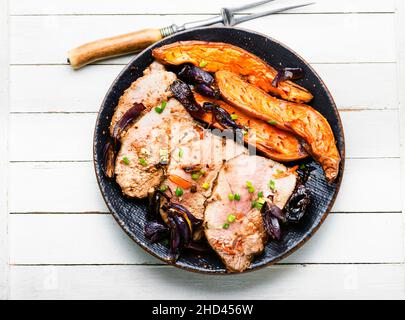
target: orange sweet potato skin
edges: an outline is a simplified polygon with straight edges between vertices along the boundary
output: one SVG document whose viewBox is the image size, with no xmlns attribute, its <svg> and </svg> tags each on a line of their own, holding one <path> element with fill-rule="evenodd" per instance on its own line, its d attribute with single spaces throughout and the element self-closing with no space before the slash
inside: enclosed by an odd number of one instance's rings
<svg viewBox="0 0 405 320">
<path fill-rule="evenodd" d="M 186 63 L 190 63 L 202 68 L 205 71 L 213 73 L 222 70 L 230 71 L 243 77 L 252 84 L 259 87 L 263 90 L 288 101 L 301 102 L 305 103 L 311 101 L 313 97 L 309 91 L 290 81 L 281 82 L 277 87 L 273 87 L 272 82 L 278 72 L 262 60 L 256 56 L 238 47 L 229 44 L 216 42 L 190 41 L 184 41 L 178 42 L 154 49 L 152 54 L 158 60 L 165 64 L 178 65 Z"/>
<path fill-rule="evenodd" d="M 197 93 L 193 93 L 198 104 L 202 105 L 206 102 L 214 103 L 225 109 L 228 113 L 237 115 L 236 123 L 242 126 L 249 128 L 248 134 L 244 135 L 244 141 L 249 144 L 255 147 L 270 159 L 281 162 L 290 162 L 300 160 L 309 156 L 298 140 L 294 135 L 286 131 L 281 130 L 260 120 L 250 117 L 223 101 L 211 99 L 203 96 Z M 212 120 L 212 113 L 206 113 L 201 120 L 208 124 L 212 124 L 216 129 L 223 129 L 219 123 Z"/>
<path fill-rule="evenodd" d="M 329 182 L 333 182 L 336 178 L 339 171 L 340 157 L 332 130 L 326 119 L 318 112 L 309 106 L 290 102 L 278 99 L 269 95 L 262 90 L 246 82 L 237 75 L 231 72 L 225 71 L 220 71 L 215 74 L 216 80 L 222 95 L 225 100 L 237 108 L 259 119 L 270 122 L 278 128 L 292 132 L 303 139 L 309 152 L 323 167 L 326 177 Z"/>
</svg>

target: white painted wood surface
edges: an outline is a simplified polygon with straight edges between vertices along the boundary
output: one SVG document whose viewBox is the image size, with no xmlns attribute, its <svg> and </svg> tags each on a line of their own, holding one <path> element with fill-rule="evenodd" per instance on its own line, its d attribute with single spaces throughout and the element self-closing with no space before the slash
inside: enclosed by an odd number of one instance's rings
<svg viewBox="0 0 405 320">
<path fill-rule="evenodd" d="M 2 133 L 9 126 L 9 152 L 6 153 L 6 134 L 0 136 L 0 198 L 1 246 L 0 262 L 8 261 L 10 265 L 9 277 L 0 267 L 0 297 L 19 298 L 102 298 L 166 298 L 247 298 L 270 299 L 293 298 L 405 298 L 405 273 L 404 226 L 400 168 L 404 168 L 404 150 L 401 146 L 400 124 L 405 102 L 404 91 L 405 37 L 403 23 L 405 17 L 403 1 L 387 0 L 318 0 L 317 5 L 247 23 L 241 26 L 270 35 L 292 47 L 311 63 L 328 85 L 340 109 L 345 131 L 348 156 L 344 181 L 332 213 L 320 230 L 303 248 L 276 266 L 242 276 L 212 277 L 192 274 L 166 266 L 137 247 L 120 229 L 109 214 L 97 187 L 92 166 L 91 145 L 96 113 L 108 87 L 130 57 L 120 58 L 96 64 L 74 73 L 66 64 L 66 51 L 82 42 L 142 28 L 185 22 L 214 14 L 221 6 L 248 2 L 233 0 L 207 1 L 203 6 L 197 2 L 177 0 L 168 1 L 97 0 L 10 0 L 10 82 L 7 81 L 7 50 L 0 50 L 0 105 L 0 121 Z M 6 28 L 0 28 L 0 46 L 7 48 Z M 0 10 L 0 27 L 6 24 L 7 10 Z M 293 3 L 298 1 L 282 0 L 277 4 Z M 1 9 L 5 8 L 7 0 L 0 0 Z M 8 183 L 3 174 L 9 176 Z"/>
<path fill-rule="evenodd" d="M 13 0 L 11 3 L 11 14 L 16 15 L 45 14 L 130 14 L 174 14 L 185 13 L 189 14 L 202 13 L 218 13 L 218 6 L 224 7 L 227 6 L 231 7 L 247 1 L 229 0 L 221 0 L 220 3 L 208 1 L 203 4 L 191 1 L 189 2 L 157 0 L 147 2 L 127 0 L 120 0 L 112 2 L 108 0 L 88 0 L 84 1 L 78 0 L 63 1 L 43 0 L 36 0 L 35 4 L 29 0 Z M 322 0 L 318 0 L 316 5 L 310 7 L 299 9 L 299 12 L 314 13 L 333 13 L 338 12 L 342 13 L 361 12 L 369 13 L 380 12 L 386 12 L 393 13 L 395 10 L 395 0 L 342 0 L 338 1 Z M 280 6 L 286 4 L 294 3 L 293 1 L 287 0 L 280 3 L 268 5 L 268 7 Z M 246 12 L 253 12 L 251 10 Z"/>
<path fill-rule="evenodd" d="M 8 154 L 7 150 L 8 140 L 8 113 L 9 109 L 8 96 L 8 89 L 9 63 L 8 50 L 0 50 L 0 299 L 5 299 L 8 295 L 8 239 L 7 235 L 8 215 L 7 187 L 8 177 Z M 0 48 L 8 48 L 8 2 L 4 0 L 0 0 Z"/>
</svg>

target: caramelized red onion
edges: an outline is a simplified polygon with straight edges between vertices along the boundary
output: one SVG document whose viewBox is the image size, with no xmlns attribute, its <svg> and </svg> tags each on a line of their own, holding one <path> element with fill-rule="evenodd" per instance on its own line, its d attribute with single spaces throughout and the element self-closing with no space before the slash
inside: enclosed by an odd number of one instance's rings
<svg viewBox="0 0 405 320">
<path fill-rule="evenodd" d="M 110 139 L 105 145 L 103 151 L 103 157 L 102 168 L 104 173 L 106 177 L 110 178 L 114 178 L 115 168 L 115 163 L 116 147 L 115 149 L 114 144 Z"/>
<path fill-rule="evenodd" d="M 303 168 L 300 167 L 297 171 L 299 177 L 302 183 L 305 184 L 308 180 L 312 171 L 313 171 L 316 169 L 312 166 L 307 164 L 306 166 L 305 164 Z"/>
<path fill-rule="evenodd" d="M 182 246 L 184 246 L 188 244 L 190 242 L 191 238 L 191 231 L 187 222 L 182 216 L 176 215 L 172 215 L 173 219 L 175 222 L 177 226 L 177 229 L 180 234 L 180 237 Z"/>
<path fill-rule="evenodd" d="M 202 220 L 197 219 L 194 215 L 192 215 L 190 211 L 182 205 L 177 203 L 171 202 L 166 206 L 167 211 L 168 210 L 173 210 L 181 214 L 185 214 L 190 221 L 191 221 L 192 225 L 196 227 L 201 225 L 202 224 Z"/>
<path fill-rule="evenodd" d="M 178 253 L 181 243 L 181 236 L 176 223 L 173 217 L 169 216 L 168 217 L 168 224 L 170 231 L 170 251 L 173 255 L 174 254 Z"/>
<path fill-rule="evenodd" d="M 218 88 L 215 83 L 215 78 L 209 73 L 193 65 L 185 64 L 178 74 L 178 77 L 182 80 L 190 84 L 193 84 L 196 91 L 205 96 L 212 98 L 219 99 L 220 95 L 220 92 Z"/>
<path fill-rule="evenodd" d="M 308 189 L 303 184 L 299 184 L 296 188 L 289 200 L 285 208 L 286 212 L 286 217 L 289 222 L 296 223 L 300 221 L 305 214 L 310 203 L 310 195 Z"/>
<path fill-rule="evenodd" d="M 215 81 L 214 77 L 209 73 L 193 65 L 187 64 L 183 66 L 183 68 L 178 73 L 178 77 L 182 80 L 191 84 L 203 84 L 209 86 L 213 85 Z"/>
<path fill-rule="evenodd" d="M 163 196 L 162 193 L 158 191 L 152 190 L 152 191 L 148 193 L 148 201 L 149 199 L 148 212 L 149 216 L 153 219 L 157 219 L 161 217 L 160 212 L 161 205 Z"/>
<path fill-rule="evenodd" d="M 132 121 L 137 118 L 140 114 L 145 108 L 143 104 L 135 103 L 133 107 L 126 112 L 122 117 L 116 124 L 114 128 L 112 136 L 108 141 L 104 147 L 103 156 L 103 165 L 102 165 L 104 173 L 108 178 L 113 178 L 115 169 L 115 161 L 116 155 L 120 147 L 120 138 L 121 134 Z"/>
<path fill-rule="evenodd" d="M 277 74 L 272 83 L 273 88 L 274 87 L 278 87 L 278 83 L 289 80 L 295 80 L 300 79 L 304 77 L 304 70 L 301 68 L 291 68 L 285 67 L 287 68 L 280 69 Z"/>
<path fill-rule="evenodd" d="M 207 112 L 212 112 L 215 120 L 223 126 L 223 127 L 235 130 L 240 130 L 243 128 L 235 122 L 227 111 L 219 106 L 219 105 L 209 102 L 205 102 L 203 105 L 203 110 Z"/>
<path fill-rule="evenodd" d="M 192 117 L 201 120 L 205 112 L 201 106 L 197 103 L 195 99 L 192 91 L 188 85 L 184 82 L 180 80 L 175 80 L 170 87 L 172 92 L 174 96 L 186 109 Z"/>
<path fill-rule="evenodd" d="M 144 232 L 145 237 L 153 243 L 156 243 L 161 241 L 167 238 L 169 231 L 168 227 L 163 223 L 159 221 L 152 221 L 148 223 L 147 223 L 145 227 Z"/>
<path fill-rule="evenodd" d="M 161 240 L 169 234 L 170 236 L 170 252 L 172 256 L 171 259 L 176 260 L 179 254 L 181 249 L 188 248 L 192 240 L 194 228 L 201 226 L 202 221 L 194 217 L 188 209 L 179 203 L 172 202 L 169 196 L 160 190 L 154 191 L 152 189 L 148 196 L 149 202 L 149 214 L 154 220 L 145 226 L 145 237 L 154 242 Z M 167 225 L 159 221 L 164 213 L 164 220 Z M 164 198 L 168 202 L 162 205 Z"/>
<path fill-rule="evenodd" d="M 189 86 L 185 83 L 177 79 L 171 86 L 171 90 L 174 96 L 187 110 L 191 115 L 194 118 L 201 120 L 206 112 L 212 112 L 215 120 L 219 123 L 226 128 L 237 130 L 241 130 L 243 128 L 234 121 L 229 113 L 218 105 L 211 103 L 204 103 L 202 107 L 197 103 L 191 90 Z"/>
<path fill-rule="evenodd" d="M 266 202 L 263 206 L 261 212 L 264 226 L 266 231 L 272 238 L 276 240 L 280 240 L 282 235 L 280 223 L 279 219 L 280 220 L 284 221 L 285 217 L 282 212 L 282 210 L 272 203 L 270 202 Z"/>
<path fill-rule="evenodd" d="M 140 115 L 142 111 L 146 109 L 144 105 L 140 103 L 134 103 L 133 107 L 127 111 L 115 125 L 114 128 L 113 132 L 112 137 L 114 141 L 118 142 L 120 138 L 122 132 L 124 132 L 127 126 Z"/>
<path fill-rule="evenodd" d="M 266 230 L 271 237 L 276 240 L 281 240 L 282 235 L 281 228 L 279 220 L 275 217 L 271 215 L 265 215 L 265 217 L 263 217 L 263 222 Z"/>
<path fill-rule="evenodd" d="M 196 91 L 202 95 L 210 98 L 219 99 L 220 97 L 220 92 L 218 88 L 214 86 L 209 86 L 205 84 L 198 84 L 194 86 L 195 91 Z"/>
<path fill-rule="evenodd" d="M 242 130 L 243 128 L 234 121 L 229 113 L 218 105 L 214 105 L 213 108 L 213 114 L 216 121 L 226 128 L 232 129 L 235 130 Z"/>
</svg>

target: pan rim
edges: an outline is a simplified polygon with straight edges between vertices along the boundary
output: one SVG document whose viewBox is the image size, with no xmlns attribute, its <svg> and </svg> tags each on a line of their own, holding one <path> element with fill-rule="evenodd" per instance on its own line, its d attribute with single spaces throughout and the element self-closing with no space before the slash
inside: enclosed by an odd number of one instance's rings
<svg viewBox="0 0 405 320">
<path fill-rule="evenodd" d="M 276 264 L 280 261 L 286 258 L 298 250 L 311 239 L 323 224 L 326 219 L 329 215 L 339 193 L 344 174 L 346 155 L 344 130 L 340 115 L 336 104 L 328 88 L 323 80 L 310 64 L 292 49 L 281 42 L 267 35 L 254 31 L 237 27 L 215 26 L 213 27 L 207 27 L 197 28 L 177 33 L 151 45 L 130 60 L 117 76 L 107 91 L 101 105 L 97 117 L 93 137 L 93 165 L 98 185 L 104 201 L 114 219 L 128 236 L 133 241 L 141 248 L 167 265 L 175 266 L 177 268 L 191 272 L 200 274 L 215 275 L 229 275 L 244 274 L 262 269 Z M 120 82 L 121 78 L 139 57 L 154 47 L 158 47 L 160 43 L 170 40 L 180 35 L 184 35 L 194 32 L 201 32 L 208 29 L 229 30 L 230 32 L 237 31 L 262 37 L 282 47 L 290 52 L 304 63 L 319 81 L 329 100 L 335 114 L 340 135 L 339 140 L 341 146 L 339 150 L 341 158 L 340 168 L 338 177 L 335 183 L 335 191 L 326 209 L 317 224 L 312 226 L 310 231 L 295 245 L 287 250 L 277 258 L 254 267 L 251 267 L 242 272 L 233 273 L 208 269 L 199 269 L 166 260 L 154 252 L 140 241 L 137 237 L 133 236 L 123 221 L 112 207 L 110 202 L 106 197 L 97 169 L 97 130 L 101 121 L 101 114 L 106 104 L 107 100 L 115 86 Z"/>
</svg>

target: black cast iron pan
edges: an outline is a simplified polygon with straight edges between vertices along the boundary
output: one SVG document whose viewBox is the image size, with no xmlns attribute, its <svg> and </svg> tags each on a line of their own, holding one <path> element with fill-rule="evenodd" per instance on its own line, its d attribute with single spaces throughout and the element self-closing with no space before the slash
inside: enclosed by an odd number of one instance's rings
<svg viewBox="0 0 405 320">
<path fill-rule="evenodd" d="M 129 199 L 123 196 L 119 187 L 114 181 L 105 177 L 102 170 L 102 161 L 103 149 L 108 137 L 108 129 L 112 115 L 120 97 L 133 81 L 142 75 L 143 70 L 153 61 L 152 50 L 157 47 L 178 41 L 197 40 L 229 43 L 251 52 L 273 66 L 302 67 L 305 71 L 305 78 L 297 81 L 298 84 L 309 89 L 315 97 L 310 104 L 327 118 L 333 130 L 342 159 L 339 176 L 333 185 L 329 185 L 326 181 L 321 167 L 312 160 L 306 162 L 315 168 L 306 184 L 311 194 L 312 202 L 306 215 L 299 224 L 288 226 L 284 231 L 283 239 L 279 241 L 272 241 L 268 243 L 263 254 L 255 259 L 248 271 L 255 270 L 275 263 L 286 257 L 299 248 L 316 232 L 329 213 L 335 200 L 341 184 L 345 160 L 345 148 L 343 128 L 334 100 L 323 82 L 310 65 L 289 48 L 271 38 L 254 32 L 236 28 L 220 27 L 211 27 L 192 30 L 176 34 L 159 42 L 148 48 L 134 58 L 119 75 L 110 88 L 101 106 L 96 124 L 94 138 L 94 158 L 95 170 L 101 192 L 108 207 L 119 224 L 134 241 L 149 253 L 169 264 L 169 255 L 168 248 L 162 244 L 151 244 L 144 236 L 143 231 L 146 221 L 146 202 L 142 201 Z M 208 254 L 184 253 L 174 265 L 187 270 L 211 274 L 226 274 L 226 269 L 220 260 L 214 253 Z"/>
</svg>

